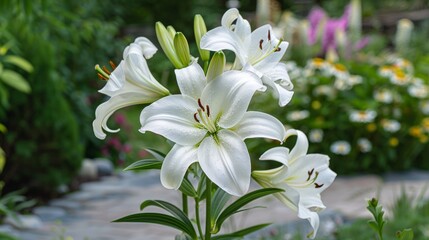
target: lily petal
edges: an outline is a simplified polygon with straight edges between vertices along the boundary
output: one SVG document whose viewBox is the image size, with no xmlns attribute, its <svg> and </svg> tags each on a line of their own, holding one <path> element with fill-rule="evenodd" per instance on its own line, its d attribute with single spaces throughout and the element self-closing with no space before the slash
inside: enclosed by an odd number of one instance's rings
<svg viewBox="0 0 429 240">
<path fill-rule="evenodd" d="M 144 37 L 137 37 L 134 42 L 140 46 L 141 47 L 143 56 L 147 59 L 149 59 L 156 53 L 158 49 L 156 47 L 148 38 Z"/>
<path fill-rule="evenodd" d="M 252 111 L 247 111 L 244 115 L 242 119 L 234 128 L 236 133 L 241 136 L 243 140 L 249 138 L 267 138 L 277 140 L 282 143 L 286 135 L 286 131 L 283 125 L 279 120 L 274 117 L 270 115 L 265 113 Z"/>
<path fill-rule="evenodd" d="M 286 131 L 286 135 L 285 139 L 286 139 L 291 136 L 296 135 L 297 137 L 295 145 L 291 151 L 289 155 L 289 165 L 291 165 L 294 161 L 300 157 L 304 156 L 307 154 L 309 143 L 308 145 L 308 140 L 305 134 L 301 131 L 293 129 L 290 129 Z"/>
<path fill-rule="evenodd" d="M 110 96 L 110 97 L 115 94 L 115 92 L 119 90 L 124 84 L 125 80 L 124 66 L 124 62 L 122 60 L 120 63 L 110 75 L 108 80 L 107 81 L 107 82 L 103 88 L 99 90 L 99 92 L 104 94 Z"/>
<path fill-rule="evenodd" d="M 93 130 L 96 137 L 100 139 L 105 139 L 106 135 L 103 131 L 103 129 L 109 132 L 116 132 L 120 129 L 114 130 L 110 129 L 107 125 L 107 121 L 112 114 L 119 109 L 129 106 L 134 105 L 148 103 L 155 101 L 157 98 L 157 96 L 143 94 L 138 88 L 134 86 L 134 88 L 127 83 L 125 87 L 119 92 L 114 95 L 108 100 L 98 106 L 95 112 L 95 119 L 93 122 Z"/>
<path fill-rule="evenodd" d="M 199 64 L 195 60 L 191 65 L 185 68 L 175 70 L 177 81 L 180 91 L 183 94 L 191 97 L 197 100 L 197 99 L 201 97 L 202 92 L 206 84 L 206 78 L 203 70 Z"/>
<path fill-rule="evenodd" d="M 275 147 L 268 150 L 261 155 L 259 159 L 262 160 L 273 160 L 283 164 L 283 165 L 288 166 L 288 161 L 287 163 L 289 156 L 289 149 L 285 147 Z"/>
<path fill-rule="evenodd" d="M 264 68 L 260 70 L 263 74 L 262 80 L 265 85 L 269 86 L 273 89 L 273 93 L 275 97 L 279 99 L 279 105 L 284 106 L 289 103 L 293 95 L 293 85 L 288 75 L 285 64 L 281 63 L 276 64 L 271 64 L 268 68 Z"/>
<path fill-rule="evenodd" d="M 218 125 L 223 128 L 229 128 L 234 126 L 242 119 L 245 112 L 246 112 L 251 99 L 255 91 L 264 88 L 259 78 L 253 73 L 245 71 L 227 71 L 210 82 L 203 91 L 201 99 L 204 104 L 210 104 L 212 118 L 219 119 Z"/>
<path fill-rule="evenodd" d="M 319 226 L 320 220 L 318 215 L 317 212 L 312 211 L 308 208 L 305 207 L 300 204 L 298 207 L 298 217 L 302 219 L 307 219 L 313 229 L 313 231 L 308 234 L 308 237 L 312 239 L 314 239 L 317 233 Z"/>
<path fill-rule="evenodd" d="M 187 170 L 191 164 L 197 161 L 197 148 L 194 146 L 183 146 L 175 144 L 168 154 L 164 160 L 162 165 L 160 174 L 161 180 L 162 185 L 166 188 L 171 189 L 178 189 L 181 185 L 184 176 Z"/>
<path fill-rule="evenodd" d="M 131 82 L 142 88 L 144 91 L 159 94 L 157 95 L 163 96 L 168 95 L 169 91 L 164 87 L 154 78 L 149 69 L 146 61 L 143 56 L 143 52 L 145 52 L 145 49 L 142 49 L 140 45 L 136 43 L 131 43 L 127 50 L 127 54 L 124 59 L 125 63 L 125 72 L 126 80 Z"/>
<path fill-rule="evenodd" d="M 247 50 L 238 35 L 226 28 L 222 27 L 217 27 L 207 32 L 202 38 L 200 44 L 201 48 L 212 51 L 229 50 L 234 52 L 241 63 L 245 62 L 247 58 Z"/>
<path fill-rule="evenodd" d="M 207 131 L 199 127 L 199 123 L 196 122 L 193 117 L 198 107 L 197 101 L 189 96 L 177 95 L 170 95 L 155 102 L 142 110 L 140 117 L 140 122 L 142 126 L 139 131 L 143 133 L 146 131 L 150 131 L 163 136 L 172 141 L 181 145 L 194 145 L 201 141 L 206 134 Z"/>
<path fill-rule="evenodd" d="M 241 138 L 233 132 L 228 130 L 220 130 L 217 135 L 217 140 L 210 136 L 204 139 L 198 149 L 198 157 L 201 168 L 205 172 L 209 179 L 225 191 L 231 195 L 240 196 L 244 194 L 249 190 L 251 168 L 250 161 L 250 157 L 245 144 Z"/>
</svg>

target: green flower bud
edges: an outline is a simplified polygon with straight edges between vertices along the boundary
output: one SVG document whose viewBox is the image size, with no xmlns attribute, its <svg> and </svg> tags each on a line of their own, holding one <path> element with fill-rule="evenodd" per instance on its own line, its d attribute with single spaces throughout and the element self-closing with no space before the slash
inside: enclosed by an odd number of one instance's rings
<svg viewBox="0 0 429 240">
<path fill-rule="evenodd" d="M 213 56 L 210 62 L 210 64 L 207 71 L 207 80 L 208 82 L 212 80 L 223 73 L 225 67 L 226 59 L 224 53 L 221 51 L 217 51 Z"/>
<path fill-rule="evenodd" d="M 176 34 L 176 30 L 170 25 L 171 26 L 167 26 L 167 30 L 171 37 L 171 39 L 175 39 L 174 38 Z"/>
<path fill-rule="evenodd" d="M 176 54 L 173 39 L 171 36 L 169 32 L 161 22 L 157 22 L 155 28 L 158 41 L 161 46 L 162 49 L 172 64 L 177 68 L 182 68 L 183 66 L 180 61 L 177 55 Z"/>
<path fill-rule="evenodd" d="M 177 55 L 183 67 L 187 67 L 189 65 L 190 61 L 190 52 L 188 43 L 186 38 L 183 33 L 179 32 L 175 34 L 174 41 L 174 45 L 176 52 Z"/>
<path fill-rule="evenodd" d="M 197 14 L 194 19 L 194 32 L 197 45 L 201 58 L 204 61 L 208 61 L 210 57 L 210 51 L 201 49 L 200 46 L 200 42 L 202 37 L 207 31 L 206 26 L 204 20 L 201 15 Z"/>
</svg>

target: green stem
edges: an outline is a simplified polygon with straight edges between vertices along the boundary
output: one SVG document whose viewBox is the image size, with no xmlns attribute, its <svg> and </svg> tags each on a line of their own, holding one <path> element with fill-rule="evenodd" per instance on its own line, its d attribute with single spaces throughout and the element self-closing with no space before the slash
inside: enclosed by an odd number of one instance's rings
<svg viewBox="0 0 429 240">
<path fill-rule="evenodd" d="M 211 189 L 212 183 L 208 177 L 206 180 L 206 217 L 205 240 L 210 240 L 211 238 L 211 201 L 212 193 Z"/>
<path fill-rule="evenodd" d="M 188 198 L 186 194 L 182 193 L 182 209 L 186 216 L 188 216 Z"/>
<path fill-rule="evenodd" d="M 205 74 L 207 74 L 208 67 L 209 65 L 209 61 L 204 61 L 203 69 Z"/>
<path fill-rule="evenodd" d="M 202 230 L 200 221 L 199 210 L 200 212 L 199 207 L 199 200 L 196 198 L 194 198 L 195 202 L 195 212 L 196 222 L 199 234 L 202 240 L 203 239 L 203 235 L 204 237 Z"/>
</svg>

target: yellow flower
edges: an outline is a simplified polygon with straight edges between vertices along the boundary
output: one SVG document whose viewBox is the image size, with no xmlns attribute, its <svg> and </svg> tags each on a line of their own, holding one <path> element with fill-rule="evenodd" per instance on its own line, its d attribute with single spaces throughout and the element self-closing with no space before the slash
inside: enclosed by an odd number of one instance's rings
<svg viewBox="0 0 429 240">
<path fill-rule="evenodd" d="M 347 69 L 344 65 L 339 63 L 335 63 L 334 65 L 334 69 L 340 72 L 346 72 L 347 70 Z"/>
<path fill-rule="evenodd" d="M 377 128 L 376 124 L 372 123 L 371 123 L 367 125 L 367 131 L 372 132 L 374 132 Z"/>
<path fill-rule="evenodd" d="M 422 124 L 423 128 L 427 131 L 429 130 L 429 118 L 427 117 L 422 120 Z"/>
<path fill-rule="evenodd" d="M 316 100 L 317 101 L 313 101 L 311 105 L 313 109 L 317 110 L 321 108 L 321 103 L 320 102 Z"/>
<path fill-rule="evenodd" d="M 397 138 L 395 137 L 393 137 L 389 139 L 389 144 L 390 146 L 395 147 L 397 146 L 399 142 Z"/>
<path fill-rule="evenodd" d="M 414 137 L 420 137 L 422 134 L 422 128 L 418 126 L 414 126 L 409 129 L 409 134 Z"/>
<path fill-rule="evenodd" d="M 326 63 L 324 59 L 320 58 L 313 58 L 311 61 L 311 65 L 317 68 L 320 68 L 324 67 Z"/>
</svg>

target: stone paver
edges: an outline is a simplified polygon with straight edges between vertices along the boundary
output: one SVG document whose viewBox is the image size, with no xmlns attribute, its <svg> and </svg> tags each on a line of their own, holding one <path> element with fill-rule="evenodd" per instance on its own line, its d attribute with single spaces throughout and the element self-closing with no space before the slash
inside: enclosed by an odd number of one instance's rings
<svg viewBox="0 0 429 240">
<path fill-rule="evenodd" d="M 3 226 L 0 231 L 12 232 L 24 240 L 49 240 L 61 235 L 62 230 L 65 236 L 71 236 L 75 240 L 138 240 L 142 239 L 171 240 L 178 231 L 157 225 L 133 223 L 111 223 L 112 220 L 134 213 L 139 212 L 139 206 L 142 201 L 149 199 L 164 199 L 180 206 L 180 195 L 176 191 L 164 189 L 161 185 L 159 179 L 159 172 L 154 171 L 143 173 L 124 173 L 114 177 L 108 177 L 99 182 L 92 182 L 83 184 L 80 191 L 68 195 L 61 199 L 54 200 L 47 206 L 40 207 L 34 212 L 42 221 L 42 226 L 36 229 L 16 231 L 7 226 Z M 387 209 L 394 201 L 404 190 L 408 196 L 418 196 L 429 182 L 429 173 L 425 172 L 411 172 L 407 178 L 404 174 L 396 176 L 391 174 L 386 176 L 386 182 L 380 176 L 370 175 L 351 177 L 338 177 L 331 187 L 326 190 L 322 195 L 323 200 L 328 209 L 321 214 L 322 222 L 326 222 L 321 227 L 322 231 L 328 231 L 343 220 L 338 217 L 338 213 L 348 218 L 365 217 L 370 215 L 366 209 L 366 200 L 376 196 Z M 253 206 L 266 206 L 266 208 L 258 208 L 237 214 L 230 222 L 225 225 L 226 230 L 268 222 L 274 223 L 278 225 L 290 222 L 307 225 L 306 220 L 300 220 L 293 211 L 284 206 L 273 197 L 267 197 L 256 202 Z M 294 229 L 298 228 L 293 224 L 287 226 Z M 429 190 L 424 196 L 429 198 Z M 257 189 L 256 184 L 250 187 Z M 154 208 L 150 208 L 151 211 L 158 211 Z"/>
</svg>

